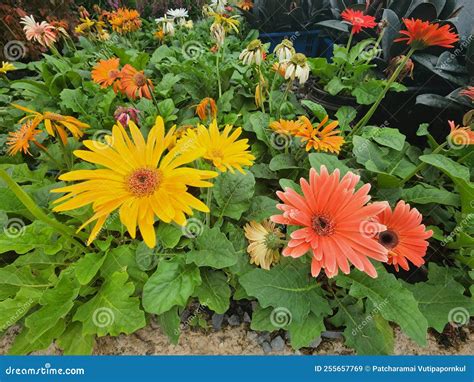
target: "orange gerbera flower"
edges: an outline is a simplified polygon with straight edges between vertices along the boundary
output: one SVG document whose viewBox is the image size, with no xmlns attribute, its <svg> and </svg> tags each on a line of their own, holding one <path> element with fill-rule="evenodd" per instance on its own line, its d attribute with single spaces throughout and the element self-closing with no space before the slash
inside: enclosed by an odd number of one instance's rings
<svg viewBox="0 0 474 382">
<path fill-rule="evenodd" d="M 120 84 L 121 88 L 121 91 L 125 93 L 129 98 L 133 100 L 144 97 L 150 99 L 152 98 L 152 92 L 154 88 L 152 83 L 150 79 L 145 76 L 143 71 L 137 71 L 132 65 L 126 64 L 123 68 L 121 74 L 121 80 Z"/>
<path fill-rule="evenodd" d="M 301 116 L 299 119 L 303 127 L 295 134 L 304 142 L 306 142 L 306 151 L 308 151 L 312 148 L 318 151 L 330 152 L 338 154 L 340 151 L 341 147 L 345 142 L 344 138 L 339 135 L 340 130 L 335 130 L 338 125 L 338 121 L 333 121 L 326 125 L 329 118 L 327 115 L 320 124 L 315 128 L 309 119 L 305 116 Z"/>
<path fill-rule="evenodd" d="M 19 130 L 9 133 L 6 143 L 8 147 L 9 145 L 8 154 L 12 156 L 20 152 L 31 155 L 29 150 L 30 146 L 30 142 L 40 145 L 40 144 L 36 142 L 36 137 L 41 131 L 37 129 L 33 121 L 29 120 L 22 125 Z"/>
<path fill-rule="evenodd" d="M 338 273 L 339 269 L 347 275 L 350 271 L 349 261 L 357 268 L 372 277 L 376 277 L 377 273 L 369 258 L 384 262 L 387 261 L 388 250 L 368 235 L 362 229 L 367 223 L 371 223 L 371 231 L 375 234 L 387 230 L 384 225 L 370 221 L 386 208 L 386 202 L 378 202 L 366 205 L 371 198 L 368 194 L 371 187 L 368 183 L 356 190 L 360 177 L 350 172 L 340 179 L 340 173 L 338 168 L 330 175 L 325 166 L 321 166 L 319 174 L 313 167 L 310 171 L 309 182 L 302 177 L 300 183 L 303 195 L 298 194 L 295 190 L 287 187 L 285 192 L 278 191 L 277 195 L 284 203 L 276 205 L 278 209 L 282 211 L 281 215 L 272 216 L 271 220 L 276 223 L 302 227 L 291 233 L 287 247 L 282 252 L 283 256 L 298 258 L 311 251 L 312 256 L 311 272 L 314 277 L 318 276 L 322 268 L 328 277 L 335 277 Z"/>
<path fill-rule="evenodd" d="M 280 134 L 290 135 L 294 135 L 303 128 L 303 126 L 300 120 L 295 121 L 293 120 L 288 120 L 280 119 L 279 121 L 275 121 L 271 123 L 270 123 L 269 127 L 276 132 Z"/>
<path fill-rule="evenodd" d="M 419 267 L 424 264 L 424 258 L 429 244 L 427 240 L 434 234 L 431 230 L 427 231 L 422 223 L 422 215 L 414 208 L 410 210 L 410 205 L 400 200 L 393 211 L 388 205 L 377 217 L 376 220 L 379 224 L 385 225 L 387 229 L 375 236 L 376 242 L 382 245 L 389 251 L 388 256 L 388 263 L 393 265 L 398 272 L 400 266 L 406 270 L 410 269 L 407 259 L 416 266 Z"/>
<path fill-rule="evenodd" d="M 206 97 L 197 105 L 196 109 L 196 113 L 202 121 L 204 121 L 208 119 L 208 118 L 212 120 L 216 118 L 217 116 L 218 111 L 217 107 L 216 102 L 213 98 L 207 97 Z"/>
<path fill-rule="evenodd" d="M 395 40 L 395 42 L 404 41 L 414 49 L 423 49 L 429 46 L 439 46 L 447 48 L 453 48 L 453 44 L 459 41 L 459 36 L 453 32 L 450 25 L 441 26 L 437 23 L 431 24 L 427 21 L 411 18 L 413 19 L 403 19 L 403 21 L 407 30 L 399 32 L 407 37 L 401 37 Z"/>
<path fill-rule="evenodd" d="M 119 68 L 120 62 L 119 58 L 113 58 L 106 60 L 101 60 L 96 64 L 91 72 L 92 80 L 101 86 L 101 88 L 106 88 L 110 86 L 114 85 L 114 90 L 118 90 L 119 81 L 121 76 L 121 72 Z"/>
<path fill-rule="evenodd" d="M 253 0 L 242 0 L 241 2 L 237 4 L 238 7 L 246 11 L 250 11 L 253 7 L 254 5 L 252 1 Z"/>
<path fill-rule="evenodd" d="M 456 125 L 454 121 L 448 121 L 450 128 L 450 133 L 448 137 L 448 142 L 453 146 L 460 148 L 470 145 L 474 145 L 474 132 L 468 127 L 464 127 Z"/>
<path fill-rule="evenodd" d="M 342 19 L 351 24 L 352 28 L 351 34 L 356 34 L 360 32 L 364 28 L 374 28 L 377 24 L 374 17 L 369 15 L 364 15 L 362 11 L 354 10 L 347 7 L 341 14 Z"/>
<path fill-rule="evenodd" d="M 141 21 L 139 11 L 125 8 L 120 8 L 113 12 L 109 16 L 109 22 L 111 25 L 113 30 L 120 33 L 126 33 L 135 31 L 140 29 L 142 23 Z"/>
<path fill-rule="evenodd" d="M 466 88 L 459 92 L 460 95 L 468 97 L 472 101 L 474 101 L 474 86 L 470 86 Z"/>
</svg>

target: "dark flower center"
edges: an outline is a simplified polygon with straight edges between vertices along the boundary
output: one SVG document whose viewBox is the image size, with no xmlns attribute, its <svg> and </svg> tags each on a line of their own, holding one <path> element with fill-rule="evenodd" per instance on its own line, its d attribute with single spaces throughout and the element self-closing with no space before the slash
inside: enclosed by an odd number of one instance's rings
<svg viewBox="0 0 474 382">
<path fill-rule="evenodd" d="M 398 236 L 394 231 L 388 230 L 379 234 L 379 243 L 388 249 L 392 249 L 396 247 L 398 245 L 399 241 Z"/>
<path fill-rule="evenodd" d="M 315 215 L 312 219 L 312 227 L 316 233 L 320 236 L 328 236 L 334 233 L 334 225 L 327 215 Z"/>
<path fill-rule="evenodd" d="M 146 83 L 146 78 L 143 73 L 138 73 L 134 76 L 135 84 L 139 87 L 141 87 L 145 85 Z"/>
</svg>

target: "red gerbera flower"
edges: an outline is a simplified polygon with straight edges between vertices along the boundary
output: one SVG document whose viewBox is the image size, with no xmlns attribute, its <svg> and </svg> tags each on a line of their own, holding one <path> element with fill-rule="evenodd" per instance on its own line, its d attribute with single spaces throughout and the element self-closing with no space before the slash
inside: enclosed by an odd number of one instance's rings
<svg viewBox="0 0 474 382">
<path fill-rule="evenodd" d="M 459 36 L 453 32 L 450 25 L 441 26 L 437 23 L 431 24 L 427 21 L 411 18 L 413 19 L 402 19 L 407 29 L 399 32 L 407 37 L 402 37 L 395 40 L 396 42 L 401 41 L 406 41 L 408 45 L 415 49 L 423 49 L 429 46 L 439 46 L 447 48 L 453 48 L 453 44 L 459 41 Z"/>
<path fill-rule="evenodd" d="M 315 278 L 323 268 L 328 277 L 335 277 L 338 273 L 339 269 L 347 275 L 350 271 L 349 261 L 357 268 L 372 277 L 376 277 L 377 273 L 369 257 L 386 263 L 388 251 L 385 247 L 373 239 L 374 235 L 386 230 L 386 227 L 372 220 L 386 208 L 386 202 L 378 202 L 368 205 L 370 185 L 366 184 L 356 190 L 360 177 L 350 172 L 340 179 L 340 173 L 337 169 L 330 175 L 325 166 L 321 166 L 319 174 L 314 168 L 310 170 L 309 182 L 301 177 L 300 183 L 303 195 L 299 194 L 291 188 L 287 188 L 284 192 L 277 192 L 278 197 L 282 200 L 284 204 L 278 204 L 277 208 L 282 211 L 282 215 L 271 216 L 272 221 L 280 224 L 300 226 L 301 228 L 293 232 L 287 247 L 282 252 L 283 256 L 298 258 L 311 251 L 312 256 L 311 273 Z"/>
<path fill-rule="evenodd" d="M 377 24 L 374 17 L 369 15 L 364 15 L 362 11 L 359 11 L 347 8 L 341 13 L 341 17 L 352 25 L 352 29 L 351 33 L 356 34 L 360 32 L 364 28 L 374 28 Z"/>
<path fill-rule="evenodd" d="M 398 272 L 400 265 L 405 271 L 409 269 L 408 261 L 419 267 L 425 263 L 423 258 L 426 254 L 429 244 L 427 240 L 434 234 L 431 230 L 427 231 L 422 223 L 422 216 L 416 208 L 410 209 L 410 205 L 400 200 L 393 211 L 389 206 L 377 216 L 377 222 L 387 227 L 387 230 L 378 234 L 375 239 L 389 251 L 389 256 L 388 263 L 393 265 Z"/>
</svg>

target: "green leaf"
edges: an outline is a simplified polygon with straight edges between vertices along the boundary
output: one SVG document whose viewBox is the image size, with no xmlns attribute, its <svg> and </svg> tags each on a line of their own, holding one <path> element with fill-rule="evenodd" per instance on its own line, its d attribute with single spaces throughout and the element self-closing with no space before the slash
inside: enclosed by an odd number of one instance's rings
<svg viewBox="0 0 474 382">
<path fill-rule="evenodd" d="M 89 253 L 77 261 L 75 265 L 75 273 L 78 280 L 81 285 L 86 285 L 90 283 L 101 267 L 107 257 L 102 253 Z"/>
<path fill-rule="evenodd" d="M 231 291 L 227 280 L 227 276 L 221 271 L 217 271 L 210 269 L 201 269 L 201 274 L 202 284 L 196 287 L 194 292 L 194 296 L 198 297 L 201 304 L 208 307 L 210 309 L 219 314 L 225 313 L 228 309 L 231 295 Z"/>
<path fill-rule="evenodd" d="M 319 104 L 309 100 L 302 100 L 300 103 L 311 111 L 313 115 L 321 121 L 326 117 L 328 113 L 327 112 L 323 106 Z"/>
<path fill-rule="evenodd" d="M 149 279 L 144 286 L 142 303 L 146 312 L 157 314 L 162 314 L 168 311 L 175 306 L 185 306 L 190 296 L 194 293 L 195 287 L 201 284 L 201 279 L 199 269 L 194 265 L 187 265 L 177 261 L 160 261 L 156 271 Z"/>
<path fill-rule="evenodd" d="M 425 136 L 429 135 L 429 131 L 428 130 L 430 125 L 427 123 L 422 123 L 424 124 L 420 124 L 416 134 L 418 136 Z"/>
<path fill-rule="evenodd" d="M 171 344 L 177 344 L 179 340 L 180 334 L 180 321 L 181 323 L 180 317 L 178 313 L 178 307 L 175 306 L 168 311 L 162 314 L 157 316 L 157 320 L 160 327 L 170 340 Z"/>
<path fill-rule="evenodd" d="M 270 162 L 269 166 L 270 170 L 275 171 L 300 168 L 291 154 L 287 154 L 283 153 L 275 156 L 274 156 Z"/>
<path fill-rule="evenodd" d="M 378 98 L 384 87 L 385 86 L 384 81 L 376 80 L 370 80 L 362 83 L 355 87 L 351 94 L 356 98 L 358 104 L 363 105 L 370 105 L 374 103 Z"/>
<path fill-rule="evenodd" d="M 34 351 L 41 350 L 48 348 L 53 342 L 56 338 L 60 337 L 65 330 L 65 324 L 64 320 L 60 320 L 57 324 L 52 327 L 45 333 L 41 337 L 34 341 L 31 340 L 31 331 L 25 327 L 20 334 L 16 336 L 14 341 L 8 352 L 9 355 L 23 355 L 28 354 Z"/>
<path fill-rule="evenodd" d="M 255 179 L 252 173 L 248 171 L 244 174 L 237 172 L 233 174 L 229 172 L 223 173 L 218 177 L 213 188 L 213 194 L 217 203 L 218 207 L 216 211 L 219 217 L 226 216 L 237 220 L 241 218 L 242 213 L 248 209 L 255 190 Z"/>
<path fill-rule="evenodd" d="M 289 329 L 291 341 L 291 344 L 294 349 L 298 349 L 309 346 L 314 340 L 318 338 L 325 329 L 324 321 L 322 316 L 318 316 L 312 313 L 310 313 L 306 319 L 301 323 L 293 322 L 289 325 Z"/>
<path fill-rule="evenodd" d="M 45 291 L 39 302 L 42 306 L 41 308 L 27 317 L 24 325 L 30 329 L 30 338 L 33 342 L 37 340 L 46 333 L 68 314 L 74 305 L 74 301 L 78 295 L 79 287 L 76 280 L 72 280 L 67 275 L 61 277 L 56 285 L 52 288 Z"/>
<path fill-rule="evenodd" d="M 206 227 L 201 234 L 195 239 L 195 246 L 196 250 L 192 250 L 186 254 L 186 263 L 189 264 L 194 263 L 200 267 L 205 266 L 211 267 L 217 269 L 225 268 L 236 264 L 238 260 L 236 252 L 231 242 L 227 238 L 225 234 L 221 232 L 217 226 L 211 229 Z"/>
<path fill-rule="evenodd" d="M 395 150 L 400 151 L 404 148 L 406 138 L 405 135 L 401 134 L 398 129 L 385 127 L 381 128 L 371 126 L 364 128 L 363 136 L 366 138 L 371 138 L 380 145 L 392 148 Z"/>
<path fill-rule="evenodd" d="M 113 249 L 108 252 L 102 267 L 100 269 L 100 273 L 103 278 L 106 279 L 110 278 L 115 272 L 127 272 L 133 280 L 143 283 L 148 279 L 147 274 L 140 269 L 136 261 L 136 257 L 135 248 L 127 245 L 123 245 Z"/>
<path fill-rule="evenodd" d="M 419 304 L 420 310 L 426 318 L 430 327 L 434 328 L 437 332 L 442 333 L 446 324 L 450 321 L 456 323 L 455 320 L 460 318 L 459 324 L 464 324 L 468 322 L 470 316 L 474 316 L 474 301 L 470 298 L 464 295 L 465 291 L 464 286 L 456 282 L 448 270 L 439 266 L 434 263 L 429 263 L 428 281 L 414 284 L 406 284 L 406 286 L 413 294 Z"/>
<path fill-rule="evenodd" d="M 265 331 L 272 332 L 276 330 L 283 329 L 287 328 L 287 325 L 281 326 L 276 326 L 272 323 L 271 316 L 275 309 L 273 307 L 263 308 L 259 305 L 254 309 L 252 313 L 252 318 L 250 326 L 252 330 L 257 331 Z"/>
<path fill-rule="evenodd" d="M 83 332 L 82 324 L 77 322 L 73 323 L 69 324 L 65 332 L 58 338 L 57 342 L 58 346 L 62 349 L 64 355 L 91 355 L 93 350 L 94 342 L 94 335 L 84 335 Z"/>
<path fill-rule="evenodd" d="M 20 219 L 12 219 L 8 222 L 8 226 L 0 233 L 0 253 L 4 253 L 9 251 L 13 251 L 19 254 L 23 254 L 35 249 L 41 249 L 47 254 L 52 255 L 60 251 L 63 245 L 56 239 L 57 234 L 55 230 L 48 225 L 36 219 L 32 224 L 27 225 Z"/>
<path fill-rule="evenodd" d="M 358 355 L 369 355 L 392 354 L 394 349 L 394 340 L 393 331 L 390 325 L 379 313 L 379 309 L 375 308 L 369 311 L 365 310 L 361 300 L 355 304 L 346 303 L 347 299 L 341 301 L 337 299 L 338 305 L 338 312 L 330 321 L 338 327 L 345 326 L 344 335 L 346 345 L 356 350 Z"/>
<path fill-rule="evenodd" d="M 71 110 L 76 113 L 84 113 L 87 109 L 87 97 L 84 93 L 82 89 L 78 88 L 79 89 L 65 89 L 61 91 L 60 96 L 61 100 L 60 105 L 65 108 Z"/>
<path fill-rule="evenodd" d="M 14 324 L 29 312 L 32 307 L 36 305 L 41 295 L 41 291 L 38 291 L 33 288 L 28 288 L 24 287 L 19 290 L 14 298 L 8 298 L 0 302 L 0 331 L 3 331 Z"/>
<path fill-rule="evenodd" d="M 354 108 L 350 106 L 341 106 L 337 111 L 335 115 L 339 123 L 340 128 L 344 131 L 349 130 L 351 129 L 350 124 L 356 117 L 357 115 L 357 110 Z"/>
<path fill-rule="evenodd" d="M 335 96 L 339 94 L 342 90 L 348 88 L 348 86 L 344 85 L 341 80 L 341 79 L 337 77 L 333 77 L 324 88 L 330 95 Z"/>
<path fill-rule="evenodd" d="M 323 153 L 313 153 L 308 156 L 311 167 L 316 169 L 319 172 L 321 165 L 325 165 L 330 173 L 336 169 L 340 169 L 341 176 L 345 175 L 348 172 L 352 170 L 345 165 L 342 161 L 338 159 L 336 155 L 334 155 Z"/>
<path fill-rule="evenodd" d="M 158 241 L 164 248 L 169 249 L 176 247 L 180 240 L 183 235 L 183 228 L 170 224 L 165 223 L 160 221 L 157 231 L 157 237 Z"/>
<path fill-rule="evenodd" d="M 122 333 L 131 334 L 146 325 L 144 312 L 140 308 L 140 302 L 138 297 L 131 297 L 135 290 L 133 282 L 127 282 L 129 275 L 125 272 L 116 272 L 107 278 L 96 295 L 78 308 L 72 320 L 82 322 L 84 334 L 96 334 L 100 337 L 108 334 L 113 336 L 117 336 Z"/>
<path fill-rule="evenodd" d="M 341 275 L 337 277 L 337 285 L 349 288 L 349 294 L 354 297 L 359 298 L 363 298 L 368 297 L 375 307 L 386 320 L 396 322 L 409 337 L 422 346 L 426 345 L 426 337 L 428 325 L 427 321 L 420 311 L 418 304 L 412 293 L 399 282 L 393 275 L 388 273 L 382 265 L 376 265 L 378 277 L 374 279 L 364 273 L 354 269 L 349 275 Z"/>
<path fill-rule="evenodd" d="M 241 276 L 239 280 L 241 284 L 249 295 L 256 297 L 263 308 L 271 306 L 275 308 L 284 308 L 288 309 L 293 320 L 301 323 L 308 315 L 311 309 L 311 304 L 317 302 L 321 315 L 332 312 L 327 302 L 319 293 L 321 293 L 320 286 L 308 274 L 309 271 L 307 265 L 291 259 L 271 268 L 271 270 L 255 269 Z"/>
<path fill-rule="evenodd" d="M 270 115 L 260 112 L 255 113 L 251 114 L 247 121 L 243 126 L 244 130 L 254 132 L 259 140 L 266 143 L 268 145 L 270 144 L 271 132 L 269 129 L 270 119 Z"/>
<path fill-rule="evenodd" d="M 277 201 L 273 199 L 266 196 L 258 196 L 253 198 L 248 212 L 244 218 L 249 221 L 254 220 L 259 222 L 270 217 L 271 216 L 279 213 L 279 211 L 276 207 Z"/>
<path fill-rule="evenodd" d="M 459 206 L 460 202 L 459 196 L 453 193 L 446 190 L 440 189 L 426 185 L 419 184 L 411 188 L 409 188 L 402 190 L 402 198 L 407 202 L 419 204 L 424 204 L 435 203 L 439 204 L 455 206 Z"/>
</svg>

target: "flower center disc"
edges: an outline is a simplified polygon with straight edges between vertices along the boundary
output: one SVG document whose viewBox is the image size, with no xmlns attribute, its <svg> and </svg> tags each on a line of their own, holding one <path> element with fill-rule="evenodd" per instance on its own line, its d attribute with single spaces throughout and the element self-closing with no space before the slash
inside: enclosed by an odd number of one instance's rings
<svg viewBox="0 0 474 382">
<path fill-rule="evenodd" d="M 320 236 L 328 236 L 334 233 L 334 226 L 330 219 L 327 216 L 323 215 L 317 215 L 313 217 L 312 222 L 312 227 L 316 233 Z"/>
<path fill-rule="evenodd" d="M 146 83 L 146 77 L 141 73 L 137 73 L 134 78 L 136 85 L 140 87 L 144 86 Z"/>
<path fill-rule="evenodd" d="M 131 193 L 137 197 L 144 197 L 152 195 L 156 191 L 160 184 L 162 180 L 162 176 L 161 171 L 157 170 L 142 168 L 144 169 L 137 169 L 128 177 L 126 181 L 128 189 Z"/>
<path fill-rule="evenodd" d="M 393 231 L 388 230 L 381 233 L 380 232 L 379 239 L 379 243 L 388 249 L 392 249 L 396 247 L 398 245 L 399 241 L 397 234 Z"/>
</svg>

